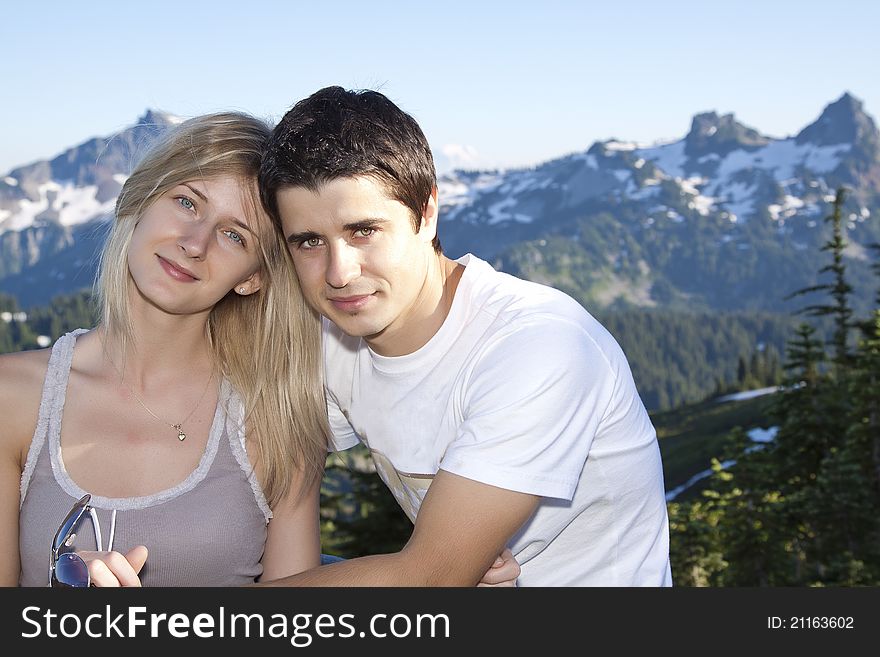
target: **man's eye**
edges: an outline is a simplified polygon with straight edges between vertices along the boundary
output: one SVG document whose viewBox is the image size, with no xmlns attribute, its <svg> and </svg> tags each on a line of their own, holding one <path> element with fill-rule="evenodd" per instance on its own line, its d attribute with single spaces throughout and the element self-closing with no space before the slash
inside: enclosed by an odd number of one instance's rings
<svg viewBox="0 0 880 657">
<path fill-rule="evenodd" d="M 321 239 L 316 237 L 306 239 L 301 242 L 301 247 L 308 249 L 316 248 L 321 245 Z"/>
<path fill-rule="evenodd" d="M 364 227 L 366 228 L 361 228 L 356 231 L 355 235 L 362 237 L 369 237 L 374 233 L 376 229 L 371 227 Z"/>
</svg>

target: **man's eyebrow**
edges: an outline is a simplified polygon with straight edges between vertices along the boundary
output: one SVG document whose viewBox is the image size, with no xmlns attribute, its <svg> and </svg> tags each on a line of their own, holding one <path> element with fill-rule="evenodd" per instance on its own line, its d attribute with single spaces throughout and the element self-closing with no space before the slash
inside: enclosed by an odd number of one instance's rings
<svg viewBox="0 0 880 657">
<path fill-rule="evenodd" d="M 347 232 L 356 232 L 356 231 L 374 227 L 388 223 L 388 219 L 378 218 L 367 218 L 344 224 L 342 228 Z M 322 239 L 321 235 L 314 231 L 305 231 L 292 233 L 286 237 L 287 244 L 292 244 L 301 243 L 313 239 Z"/>
<path fill-rule="evenodd" d="M 364 229 L 369 228 L 388 223 L 388 219 L 378 218 L 367 218 L 354 222 L 344 224 L 343 229 L 349 232 L 353 232 Z"/>
<path fill-rule="evenodd" d="M 185 182 L 181 184 L 191 190 L 191 191 L 205 202 L 209 202 L 208 201 L 207 197 L 201 192 L 188 183 Z"/>
<path fill-rule="evenodd" d="M 313 239 L 320 239 L 321 236 L 317 233 L 313 231 L 303 231 L 305 232 L 292 233 L 287 236 L 286 240 L 288 244 L 292 244 L 301 243 Z"/>
</svg>

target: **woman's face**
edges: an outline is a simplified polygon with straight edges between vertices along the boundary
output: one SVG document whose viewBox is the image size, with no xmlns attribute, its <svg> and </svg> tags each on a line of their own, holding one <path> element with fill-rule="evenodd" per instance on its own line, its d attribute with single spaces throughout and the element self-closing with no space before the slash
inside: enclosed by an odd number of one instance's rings
<svg viewBox="0 0 880 657">
<path fill-rule="evenodd" d="M 230 175 L 216 178 L 191 180 L 180 184 L 161 195 L 140 218 L 132 236 L 128 252 L 128 268 L 137 292 L 146 303 L 170 314 L 193 314 L 207 312 L 231 290 L 244 295 L 256 292 L 260 286 L 258 244 L 258 235 L 248 203 L 249 196 L 239 180 Z"/>
</svg>

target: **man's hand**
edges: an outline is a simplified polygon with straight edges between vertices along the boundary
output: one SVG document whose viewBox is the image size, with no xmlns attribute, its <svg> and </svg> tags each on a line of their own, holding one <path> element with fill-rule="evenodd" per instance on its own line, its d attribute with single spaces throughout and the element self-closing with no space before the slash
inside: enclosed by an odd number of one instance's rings
<svg viewBox="0 0 880 657">
<path fill-rule="evenodd" d="M 477 587 L 515 587 L 517 578 L 521 572 L 520 566 L 512 554 L 509 548 L 505 548 L 490 568 L 484 575 Z"/>
</svg>

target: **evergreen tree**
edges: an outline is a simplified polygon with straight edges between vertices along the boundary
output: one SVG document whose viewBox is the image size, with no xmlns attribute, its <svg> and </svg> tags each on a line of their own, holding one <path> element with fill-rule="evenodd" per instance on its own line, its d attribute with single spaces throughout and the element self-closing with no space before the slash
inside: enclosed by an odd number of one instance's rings
<svg viewBox="0 0 880 657">
<path fill-rule="evenodd" d="M 833 263 L 820 271 L 833 273 L 834 282 L 802 290 L 795 294 L 823 291 L 831 295 L 830 303 L 810 306 L 805 311 L 816 318 L 831 318 L 834 330 L 827 345 L 831 354 L 831 369 L 825 367 L 825 352 L 814 327 L 802 323 L 787 346 L 783 392 L 777 396 L 773 414 L 779 426 L 774 440 L 761 446 L 750 445 L 741 431 L 732 433 L 726 471 L 716 461 L 716 471 L 699 502 L 675 507 L 669 518 L 675 519 L 672 544 L 676 550 L 691 550 L 691 557 L 674 554 L 679 583 L 737 585 L 877 585 L 880 580 L 880 308 L 863 327 L 863 338 L 852 352 L 848 339 L 853 323 L 842 256 L 841 210 L 844 192 L 839 189 L 830 218 L 833 236 L 822 249 L 831 253 Z M 718 540 L 708 540 L 702 530 L 714 526 Z M 692 531 L 681 529 L 682 517 L 694 523 Z"/>
<path fill-rule="evenodd" d="M 730 564 L 725 560 L 726 556 L 721 532 L 719 527 L 724 518 L 724 509 L 716 503 L 717 494 L 712 498 L 711 488 L 708 497 L 690 502 L 675 502 L 668 504 L 670 540 L 670 561 L 675 585 L 696 587 L 723 586 L 725 573 Z"/>
<path fill-rule="evenodd" d="M 820 250 L 830 252 L 832 256 L 832 263 L 822 268 L 819 275 L 829 272 L 833 274 L 832 282 L 804 288 L 793 293 L 788 298 L 820 291 L 826 291 L 832 296 L 832 303 L 809 305 L 801 311 L 815 317 L 830 316 L 834 319 L 834 331 L 831 343 L 834 352 L 833 361 L 838 371 L 845 370 L 849 363 L 849 333 L 853 326 L 852 318 L 853 312 L 849 302 L 849 297 L 853 289 L 846 279 L 846 270 L 843 260 L 843 253 L 847 245 L 843 236 L 842 217 L 842 209 L 846 191 L 841 186 L 836 193 L 832 213 L 824 219 L 831 225 L 832 231 L 831 237 Z"/>
<path fill-rule="evenodd" d="M 725 509 L 724 520 L 720 525 L 724 548 L 724 558 L 729 564 L 724 574 L 724 584 L 728 586 L 786 586 L 792 583 L 797 561 L 790 551 L 791 522 L 787 515 L 784 495 L 777 484 L 776 459 L 776 443 L 752 444 L 742 429 L 737 429 L 732 432 L 727 445 L 727 463 L 733 463 L 727 471 L 720 472 L 716 463 L 715 489 L 706 496 L 715 499 L 715 504 Z"/>
<path fill-rule="evenodd" d="M 871 485 L 880 503 L 880 307 L 874 312 L 871 324 L 872 330 L 860 344 L 857 354 L 859 365 L 858 375 L 854 377 L 852 389 L 858 422 L 855 423 L 854 433 L 857 440 L 864 442 L 863 448 L 872 469 Z"/>
<path fill-rule="evenodd" d="M 738 359 L 737 372 L 737 382 L 739 385 L 740 389 L 743 389 L 746 385 L 748 373 L 748 369 L 745 358 L 741 355 Z"/>
<path fill-rule="evenodd" d="M 812 502 L 816 532 L 814 552 L 817 556 L 820 581 L 848 585 L 876 584 L 880 579 L 880 310 L 876 310 L 872 320 L 873 331 L 859 343 L 854 359 L 854 366 L 845 391 L 851 403 L 849 416 L 841 418 L 842 439 L 830 448 L 817 474 Z"/>
<path fill-rule="evenodd" d="M 792 434 L 792 451 L 798 458 L 787 458 L 787 467 L 783 468 L 781 473 L 786 481 L 804 477 L 806 472 L 814 472 L 826 450 L 826 435 L 827 430 L 823 396 L 826 392 L 820 370 L 825 356 L 822 343 L 815 338 L 816 329 L 807 324 L 800 324 L 795 333 L 795 337 L 789 344 L 786 351 L 788 360 L 784 366 L 788 373 L 784 381 L 782 393 L 777 396 L 772 413 L 780 427 L 775 444 L 783 443 L 788 433 Z"/>
<path fill-rule="evenodd" d="M 14 296 L 10 295 L 0 292 L 0 312 L 17 312 L 19 309 L 17 300 Z"/>
<path fill-rule="evenodd" d="M 874 250 L 878 257 L 872 265 L 872 268 L 875 273 L 880 279 L 880 243 L 870 244 L 870 248 Z M 875 301 L 877 306 L 880 307 L 880 287 L 879 285 L 876 294 Z"/>
</svg>

